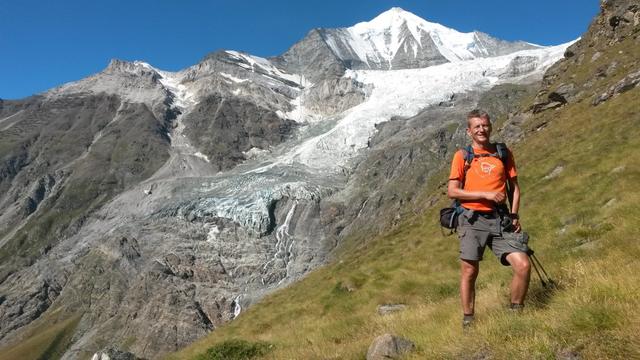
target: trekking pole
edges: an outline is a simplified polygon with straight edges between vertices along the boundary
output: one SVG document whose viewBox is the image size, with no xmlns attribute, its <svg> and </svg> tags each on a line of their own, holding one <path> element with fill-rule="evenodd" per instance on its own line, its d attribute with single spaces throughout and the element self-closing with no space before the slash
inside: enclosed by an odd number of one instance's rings
<svg viewBox="0 0 640 360">
<path fill-rule="evenodd" d="M 545 282 L 540 273 L 537 266 L 535 261 L 532 261 L 531 263 L 541 282 L 543 287 L 546 288 L 547 286 L 546 282 Z"/>
<path fill-rule="evenodd" d="M 556 284 L 555 283 L 550 277 L 545 270 L 538 258 L 532 253 L 530 257 L 534 260 L 533 263 L 535 268 L 535 264 L 536 262 L 544 274 L 547 279 L 550 286 L 554 286 Z M 543 287 L 546 287 L 544 283 L 543 281 Z M 537 268 L 536 266 L 536 271 L 538 271 Z"/>
<path fill-rule="evenodd" d="M 540 275 L 540 270 L 539 272 L 538 267 L 533 259 L 533 249 L 532 251 L 530 247 L 528 252 L 527 250 L 527 254 L 531 260 L 531 265 L 533 265 L 533 269 L 537 272 L 535 273 L 538 274 L 538 279 L 539 277 L 541 284 L 542 282 L 542 287 L 546 289 L 547 288 L 547 284 L 542 277 L 542 275 Z"/>
<path fill-rule="evenodd" d="M 543 287 L 545 288 L 552 287 L 556 284 L 555 283 L 549 276 L 546 272 L 542 265 L 535 255 L 533 250 L 529 248 L 527 252 L 527 255 L 532 259 L 531 263 L 539 278 Z M 538 265 L 546 277 L 547 281 L 545 281 L 543 277 L 538 268 Z"/>
</svg>

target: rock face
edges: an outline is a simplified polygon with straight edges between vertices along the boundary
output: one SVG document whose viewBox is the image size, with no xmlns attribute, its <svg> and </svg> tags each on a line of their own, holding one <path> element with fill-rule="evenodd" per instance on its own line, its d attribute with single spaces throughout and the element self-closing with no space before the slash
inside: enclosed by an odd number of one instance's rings
<svg viewBox="0 0 640 360">
<path fill-rule="evenodd" d="M 464 113 L 484 102 L 494 115 L 512 111 L 503 101 L 527 94 L 523 89 L 564 52 L 564 47 L 533 49 L 527 44 L 502 42 L 478 33 L 462 34 L 463 43 L 447 43 L 460 33 L 425 21 L 396 8 L 373 20 L 347 29 L 317 29 L 278 58 L 266 59 L 235 51 L 216 51 L 192 66 L 176 73 L 159 70 L 146 63 L 113 60 L 103 72 L 21 101 L 0 101 L 0 319 L 0 346 L 11 346 L 27 333 L 48 331 L 48 324 L 71 318 L 80 318 L 64 358 L 75 359 L 112 345 L 150 359 L 184 346 L 234 318 L 267 293 L 292 282 L 326 262 L 344 237 L 371 236 L 399 222 L 404 211 L 420 211 L 426 205 L 415 203 L 415 194 L 443 160 L 464 141 Z M 362 45 L 365 34 L 373 40 Z M 364 69 L 395 69 L 373 72 Z"/>
<path fill-rule="evenodd" d="M 621 80 L 617 83 L 611 86 L 607 91 L 593 99 L 592 104 L 595 106 L 607 100 L 616 95 L 630 90 L 634 88 L 640 84 L 640 71 L 630 74 Z"/>
<path fill-rule="evenodd" d="M 594 18 L 587 31 L 580 39 L 569 46 L 564 53 L 564 58 L 550 67 L 543 77 L 539 90 L 532 105 L 527 109 L 514 113 L 505 125 L 511 140 L 516 140 L 522 137 L 523 127 L 532 114 L 540 113 L 587 99 L 592 106 L 596 106 L 618 94 L 636 88 L 639 83 L 640 63 L 634 50 L 640 45 L 640 6 L 637 1 L 625 0 L 602 0 L 600 4 L 600 13 Z M 535 128 L 539 129 L 545 124 L 537 124 Z M 615 53 L 610 49 L 616 48 Z"/>
<path fill-rule="evenodd" d="M 634 1 L 619 0 L 615 1 L 606 1 L 602 0 L 600 8 L 600 13 L 594 20 L 582 38 L 567 48 L 564 60 L 554 65 L 545 75 L 540 93 L 538 95 L 538 102 L 533 106 L 540 110 L 546 103 L 559 102 L 563 97 L 557 97 L 558 91 L 553 91 L 549 88 L 561 75 L 569 65 L 583 65 L 586 53 L 591 53 L 591 63 L 602 60 L 600 51 L 619 43 L 630 37 L 634 38 L 636 45 L 640 40 L 638 33 L 640 26 L 640 6 Z M 607 63 L 596 72 L 596 78 L 582 84 L 583 88 L 589 89 L 596 80 L 614 75 L 617 66 L 614 58 L 611 62 Z M 579 90 L 574 88 L 576 84 L 563 84 L 564 88 L 571 87 L 574 94 Z M 577 100 L 576 96 L 571 100 Z M 548 100 L 543 99 L 546 95 Z"/>
<path fill-rule="evenodd" d="M 280 118 L 275 112 L 258 106 L 251 102 L 240 98 L 225 98 L 216 94 L 202 99 L 189 114 L 185 115 L 185 135 L 191 139 L 193 144 L 207 156 L 210 162 L 216 166 L 219 171 L 228 170 L 246 159 L 244 153 L 253 148 L 266 149 L 272 144 L 282 143 L 292 132 L 296 125 L 294 121 Z"/>
<path fill-rule="evenodd" d="M 287 69 L 289 72 L 294 73 L 304 74 L 310 82 L 315 83 L 325 78 L 340 77 L 346 69 L 345 65 L 342 62 L 334 53 L 323 37 L 323 29 L 315 29 L 310 31 L 303 40 L 295 44 L 286 52 L 280 56 L 270 59 L 276 66 Z"/>
<path fill-rule="evenodd" d="M 366 99 L 369 88 L 363 84 L 358 82 L 351 78 L 339 77 L 331 77 L 319 81 L 312 86 L 308 90 L 301 99 L 302 105 L 307 109 L 313 113 L 328 116 L 339 113 L 361 103 Z"/>
<path fill-rule="evenodd" d="M 87 96 L 73 95 L 48 99 L 39 97 L 7 104 L 13 107 L 12 123 L 3 129 L 2 177 L 0 181 L 2 212 L 0 216 L 1 242 L 4 248 L 16 251 L 12 254 L 2 253 L 3 260 L 0 266 L 0 279 L 5 279 L 22 261 L 31 262 L 56 243 L 56 238 L 71 235 L 86 215 L 117 193 L 155 172 L 168 157 L 169 140 L 167 134 L 169 117 L 157 118 L 147 105 L 124 103 L 116 96 L 103 94 Z"/>
</svg>

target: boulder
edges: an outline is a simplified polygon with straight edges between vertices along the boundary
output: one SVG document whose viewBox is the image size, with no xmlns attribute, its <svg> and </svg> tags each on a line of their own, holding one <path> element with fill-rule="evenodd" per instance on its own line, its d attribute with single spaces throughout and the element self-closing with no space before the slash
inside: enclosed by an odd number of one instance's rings
<svg viewBox="0 0 640 360">
<path fill-rule="evenodd" d="M 548 99 L 554 102 L 559 102 L 563 104 L 570 102 L 575 95 L 575 84 L 561 84 L 557 89 L 548 94 Z"/>
<path fill-rule="evenodd" d="M 407 339 L 390 334 L 387 333 L 376 338 L 370 346 L 367 353 L 366 360 L 376 360 L 393 359 L 398 358 L 404 354 L 415 349 L 415 344 Z"/>
<path fill-rule="evenodd" d="M 565 350 L 558 351 L 556 354 L 555 359 L 560 360 L 581 360 L 582 356 L 577 352 L 569 349 L 563 349 Z"/>
<path fill-rule="evenodd" d="M 91 360 L 144 360 L 138 357 L 131 353 L 118 350 L 116 349 L 108 348 L 96 353 L 92 356 Z"/>
</svg>

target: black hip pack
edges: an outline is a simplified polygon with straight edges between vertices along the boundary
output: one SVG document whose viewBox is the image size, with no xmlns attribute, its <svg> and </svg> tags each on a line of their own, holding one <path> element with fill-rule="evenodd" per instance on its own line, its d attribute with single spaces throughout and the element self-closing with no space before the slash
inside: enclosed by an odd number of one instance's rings
<svg viewBox="0 0 640 360">
<path fill-rule="evenodd" d="M 447 229 L 455 230 L 458 225 L 458 217 L 464 210 L 460 204 L 456 199 L 450 207 L 442 208 L 440 211 L 440 225 Z"/>
</svg>

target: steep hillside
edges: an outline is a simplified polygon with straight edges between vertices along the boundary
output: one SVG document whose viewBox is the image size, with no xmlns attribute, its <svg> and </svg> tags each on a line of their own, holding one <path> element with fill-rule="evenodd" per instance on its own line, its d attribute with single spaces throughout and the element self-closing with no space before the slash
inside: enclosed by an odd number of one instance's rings
<svg viewBox="0 0 640 360">
<path fill-rule="evenodd" d="M 514 358 L 611 359 L 640 357 L 640 315 L 636 275 L 640 270 L 636 240 L 640 219 L 638 184 L 640 180 L 640 88 L 637 81 L 640 68 L 640 15 L 637 3 L 630 1 L 603 1 L 602 10 L 581 41 L 569 49 L 564 59 L 549 70 L 537 95 L 526 96 L 516 112 L 497 120 L 518 161 L 523 194 L 522 222 L 532 238 L 531 244 L 558 286 L 553 290 L 544 289 L 533 274 L 527 309 L 517 316 L 506 311 L 509 272 L 488 256 L 482 264 L 478 287 L 478 322 L 470 332 L 462 334 L 458 294 L 457 238 L 442 236 L 436 222 L 437 210 L 448 202 L 444 195 L 445 168 L 420 192 L 419 201 L 426 208 L 404 218 L 383 235 L 371 239 L 355 235 L 345 240 L 337 259 L 296 284 L 272 294 L 227 325 L 170 358 L 216 358 L 214 354 L 250 351 L 269 359 L 363 359 L 374 337 L 389 332 L 408 338 L 417 345 L 408 358 L 510 359 Z M 380 304 L 405 304 L 403 311 L 380 316 Z"/>
</svg>

